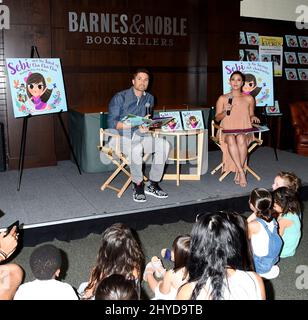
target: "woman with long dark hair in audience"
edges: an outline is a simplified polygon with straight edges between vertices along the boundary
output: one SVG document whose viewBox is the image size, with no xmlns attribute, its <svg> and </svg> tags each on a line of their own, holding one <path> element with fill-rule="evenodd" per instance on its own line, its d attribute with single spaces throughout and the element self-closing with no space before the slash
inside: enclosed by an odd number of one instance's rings
<svg viewBox="0 0 308 320">
<path fill-rule="evenodd" d="M 220 212 L 200 216 L 192 229 L 191 238 L 191 246 L 190 257 L 188 266 L 189 276 L 189 282 L 181 287 L 176 299 L 191 300 L 201 299 L 204 300 L 248 300 L 246 299 L 258 300 L 265 299 L 265 293 L 263 281 L 253 270 L 247 235 L 246 223 L 242 217 L 234 213 Z"/>
<path fill-rule="evenodd" d="M 82 283 L 79 288 L 78 291 L 82 299 L 94 299 L 95 294 L 98 283 L 105 278 L 113 274 L 118 274 L 123 275 L 127 280 L 136 280 L 136 286 L 140 288 L 140 283 L 142 276 L 142 272 L 144 265 L 145 259 L 139 242 L 136 238 L 131 229 L 121 223 L 116 223 L 106 229 L 102 235 L 101 245 L 97 257 L 96 263 L 91 272 L 89 283 Z"/>
</svg>

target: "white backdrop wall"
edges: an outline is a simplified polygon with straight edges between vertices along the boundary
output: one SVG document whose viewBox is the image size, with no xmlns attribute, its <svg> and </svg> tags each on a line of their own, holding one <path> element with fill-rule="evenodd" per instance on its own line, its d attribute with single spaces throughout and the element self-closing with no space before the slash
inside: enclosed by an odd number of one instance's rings
<svg viewBox="0 0 308 320">
<path fill-rule="evenodd" d="M 298 17 L 300 13 L 296 13 L 296 8 L 302 5 L 307 6 L 307 12 L 308 10 L 308 0 L 241 0 L 241 16 L 250 17 L 272 19 L 278 20 L 295 21 Z"/>
</svg>

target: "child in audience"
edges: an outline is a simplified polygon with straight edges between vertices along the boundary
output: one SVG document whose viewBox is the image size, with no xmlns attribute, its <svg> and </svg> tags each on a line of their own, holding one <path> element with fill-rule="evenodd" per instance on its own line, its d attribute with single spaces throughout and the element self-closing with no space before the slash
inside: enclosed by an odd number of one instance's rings
<svg viewBox="0 0 308 320">
<path fill-rule="evenodd" d="M 282 171 L 278 173 L 274 180 L 274 182 L 272 186 L 272 189 L 275 190 L 280 187 L 285 187 L 289 188 L 295 192 L 298 192 L 299 187 L 300 188 L 301 183 L 300 179 L 294 174 L 295 173 Z"/>
<path fill-rule="evenodd" d="M 199 216 L 193 227 L 191 235 L 191 245 L 190 256 L 188 265 L 189 281 L 180 288 L 177 295 L 177 300 L 258 300 L 265 299 L 265 291 L 262 278 L 255 273 L 251 271 L 251 262 L 252 258 L 249 251 L 247 250 L 248 244 L 246 223 L 240 215 L 234 213 L 222 212 L 217 213 L 205 214 Z"/>
<path fill-rule="evenodd" d="M 98 283 L 105 278 L 113 274 L 122 274 L 126 279 L 135 281 L 140 288 L 141 277 L 145 259 L 139 242 L 134 235 L 132 229 L 121 223 L 115 223 L 103 232 L 101 244 L 97 257 L 96 263 L 91 272 L 89 282 L 84 282 L 79 286 L 78 291 L 82 299 L 94 299 L 95 294 Z"/>
<path fill-rule="evenodd" d="M 262 277 L 268 279 L 276 278 L 279 274 L 279 267 L 275 264 L 279 261 L 279 256 L 282 246 L 282 241 L 278 233 L 278 226 L 272 211 L 272 197 L 270 192 L 263 188 L 256 188 L 251 193 L 249 201 L 250 208 L 253 212 L 251 216 L 247 219 L 248 223 L 248 237 L 250 238 L 255 268 L 256 272 Z"/>
<path fill-rule="evenodd" d="M 155 261 L 160 261 L 155 255 L 150 262 L 148 263 L 144 272 L 144 280 L 147 281 L 150 288 L 155 294 L 154 299 L 159 300 L 175 300 L 177 293 L 178 289 L 188 280 L 188 276 L 187 265 L 189 256 L 190 246 L 190 235 L 181 235 L 176 238 L 173 243 L 172 249 L 174 258 L 174 268 L 169 270 L 165 272 L 162 281 L 157 281 L 154 275 L 157 268 L 155 265 Z M 153 264 L 153 258 L 155 259 Z"/>
<path fill-rule="evenodd" d="M 56 280 L 60 274 L 62 263 L 62 258 L 60 250 L 51 244 L 47 244 L 36 248 L 32 253 L 30 257 L 30 266 L 33 274 L 36 279 L 33 281 L 22 284 L 18 289 L 13 300 L 78 300 L 78 296 L 72 286 L 66 283 Z"/>
<path fill-rule="evenodd" d="M 2 263 L 7 260 L 15 251 L 18 244 L 18 237 L 17 228 L 15 225 L 9 232 L 5 231 L 0 233 L 0 287 L 0 300 L 12 300 L 18 288 L 22 281 L 24 273 L 23 269 L 19 265 L 11 263 L 6 264 Z"/>
<path fill-rule="evenodd" d="M 122 275 L 117 274 L 113 274 L 108 277 L 103 279 L 98 285 L 95 294 L 95 300 L 138 300 L 138 291 L 136 287 L 136 282 L 133 280 L 128 280 Z"/>
<path fill-rule="evenodd" d="M 296 195 L 293 190 L 286 187 L 281 187 L 273 191 L 274 210 L 276 211 L 278 215 L 279 233 L 283 241 L 283 246 L 279 257 L 284 258 L 294 256 L 299 243 L 301 237 L 300 204 L 298 200 Z"/>
</svg>

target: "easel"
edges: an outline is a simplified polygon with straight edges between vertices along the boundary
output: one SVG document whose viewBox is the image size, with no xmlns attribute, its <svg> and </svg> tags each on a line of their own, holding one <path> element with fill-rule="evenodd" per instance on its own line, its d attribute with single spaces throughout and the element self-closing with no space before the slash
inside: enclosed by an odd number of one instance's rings
<svg viewBox="0 0 308 320">
<path fill-rule="evenodd" d="M 24 164 L 25 148 L 26 144 L 26 140 L 27 130 L 28 120 L 31 116 L 30 114 L 23 118 L 23 122 L 22 133 L 20 149 L 19 158 L 19 167 L 18 165 L 19 175 L 17 189 L 17 191 L 20 191 L 20 188 L 23 170 Z M 76 157 L 74 152 L 66 129 L 64 125 L 63 118 L 62 120 L 61 113 L 64 111 L 62 110 L 57 113 L 57 114 L 62 128 L 68 143 L 70 150 L 72 154 L 80 175 L 81 175 L 81 171 Z M 35 54 L 39 59 L 40 57 L 36 46 L 32 46 L 31 49 L 31 58 L 35 58 Z"/>
</svg>

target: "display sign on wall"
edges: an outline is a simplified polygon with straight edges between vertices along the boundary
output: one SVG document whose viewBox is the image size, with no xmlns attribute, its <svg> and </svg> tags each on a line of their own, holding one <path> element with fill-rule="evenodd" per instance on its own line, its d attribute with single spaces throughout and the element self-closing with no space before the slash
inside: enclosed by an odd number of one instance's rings
<svg viewBox="0 0 308 320">
<path fill-rule="evenodd" d="M 91 9 L 87 8 L 82 12 L 80 8 L 76 9 L 70 7 L 66 13 L 67 17 L 67 40 L 66 44 L 69 49 L 79 48 L 94 49 L 123 49 L 123 47 L 132 48 L 176 48 L 182 50 L 189 50 L 188 22 L 188 18 L 184 16 L 174 16 L 171 14 L 159 14 L 155 15 L 143 12 L 134 13 L 116 10 L 111 8 L 99 13 L 96 8 Z"/>
<path fill-rule="evenodd" d="M 250 94 L 255 97 L 256 102 L 256 106 L 273 106 L 274 104 L 273 70 L 272 63 L 270 62 L 236 61 L 222 61 L 223 81 L 223 94 L 230 93 L 231 89 L 229 82 L 230 76 L 234 71 L 238 71 L 242 72 L 245 76 L 245 88 L 249 88 L 249 91 L 245 91 L 246 94 Z"/>
<path fill-rule="evenodd" d="M 260 61 L 269 62 L 273 62 L 274 76 L 282 76 L 283 58 L 283 37 L 264 36 L 260 36 L 259 39 L 260 44 L 259 49 L 259 53 Z"/>
<path fill-rule="evenodd" d="M 8 58 L 6 61 L 6 65 L 12 99 L 14 115 L 15 118 L 21 117 L 38 115 L 67 111 L 67 106 L 64 86 L 60 59 L 56 58 Z"/>
</svg>

